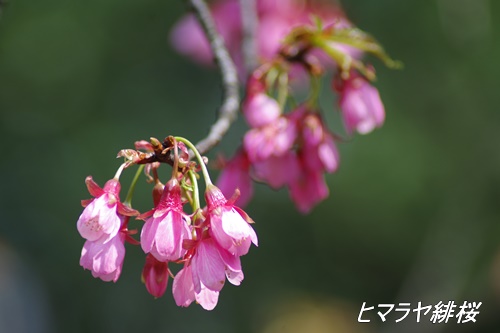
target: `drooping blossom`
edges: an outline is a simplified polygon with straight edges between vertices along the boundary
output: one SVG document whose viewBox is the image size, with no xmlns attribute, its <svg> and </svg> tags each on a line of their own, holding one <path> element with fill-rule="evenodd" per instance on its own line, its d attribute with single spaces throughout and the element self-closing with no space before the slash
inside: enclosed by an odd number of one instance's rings
<svg viewBox="0 0 500 333">
<path fill-rule="evenodd" d="M 159 261 L 152 255 L 148 254 L 146 257 L 146 262 L 142 274 L 142 279 L 145 284 L 146 288 L 150 294 L 157 298 L 161 297 L 165 293 L 168 281 L 168 277 L 169 273 L 168 268 L 168 263 Z"/>
<path fill-rule="evenodd" d="M 310 212 L 313 207 L 328 197 L 329 193 L 329 189 L 325 182 L 323 173 L 310 171 L 304 168 L 299 177 L 289 184 L 289 190 L 291 198 L 297 208 L 300 212 L 305 214 Z"/>
<path fill-rule="evenodd" d="M 81 236 L 87 240 L 94 241 L 100 239 L 104 242 L 108 241 L 118 233 L 121 225 L 120 214 L 124 216 L 129 216 L 138 215 L 138 212 L 122 204 L 119 199 L 120 185 L 118 179 L 111 179 L 105 184 L 104 188 L 100 188 L 93 180 L 91 176 L 88 176 L 85 181 L 90 194 L 96 198 L 87 200 L 83 200 L 82 204 L 85 208 L 77 222 L 77 228 Z"/>
<path fill-rule="evenodd" d="M 297 137 L 297 131 L 296 124 L 287 114 L 279 117 L 271 123 L 265 126 L 257 128 L 253 128 L 246 133 L 243 139 L 243 145 L 249 159 L 252 163 L 265 160 L 271 156 L 281 156 L 291 149 Z"/>
<path fill-rule="evenodd" d="M 158 205 L 151 211 L 140 216 L 142 218 L 150 216 L 143 227 L 141 233 L 141 246 L 145 253 L 151 253 L 158 261 L 173 261 L 178 259 L 184 255 L 186 251 L 182 248 L 182 244 L 185 239 L 191 239 L 191 233 L 187 224 L 185 215 L 182 210 L 181 191 L 179 182 L 173 177 L 165 186 Z"/>
<path fill-rule="evenodd" d="M 303 165 L 308 171 L 315 172 L 325 172 L 332 173 L 337 170 L 339 163 L 339 154 L 332 135 L 328 130 L 324 124 L 318 113 L 310 112 L 306 114 L 301 123 L 302 145 L 299 149 L 299 158 L 303 161 Z"/>
<path fill-rule="evenodd" d="M 372 131 L 377 127 L 381 127 L 385 119 L 385 113 L 384 106 L 381 100 L 378 90 L 373 86 L 363 77 L 352 71 L 349 77 L 346 81 L 339 78 L 334 81 L 334 87 L 340 94 L 339 103 L 343 120 L 347 133 L 351 134 L 355 131 L 361 134 L 366 134 Z"/>
<path fill-rule="evenodd" d="M 230 253 L 219 245 L 214 239 L 206 235 L 196 242 L 194 246 L 191 250 L 191 256 L 182 270 L 178 272 L 174 279 L 172 290 L 177 305 L 187 307 L 195 300 L 206 310 L 212 310 L 217 304 L 219 293 L 223 286 L 226 278 L 234 285 L 240 285 L 244 277 L 239 256 Z"/>
<path fill-rule="evenodd" d="M 240 149 L 231 160 L 225 162 L 217 181 L 216 185 L 221 190 L 225 197 L 230 197 L 238 189 L 241 194 L 236 202 L 240 207 L 244 207 L 250 200 L 253 194 L 253 187 L 252 180 L 250 176 L 250 162 L 244 150 Z"/>
<path fill-rule="evenodd" d="M 257 236 L 250 224 L 252 220 L 241 208 L 234 206 L 233 202 L 226 199 L 220 189 L 213 185 L 208 185 L 205 194 L 205 199 L 207 203 L 208 220 L 210 224 L 210 234 L 221 247 L 233 255 L 241 256 L 247 254 L 251 243 L 258 246 L 258 241 Z"/>
<path fill-rule="evenodd" d="M 245 118 L 248 124 L 252 127 L 259 127 L 267 125 L 273 122 L 279 117 L 281 112 L 280 107 L 277 101 L 273 98 L 262 92 L 252 95 L 248 95 L 246 99 L 243 101 L 242 110 Z"/>
<path fill-rule="evenodd" d="M 125 252 L 125 248 L 124 244 L 126 237 L 126 230 L 120 230 L 116 235 L 108 239 L 107 235 L 103 235 L 100 239 L 92 241 L 88 239 L 85 243 L 81 252 L 80 265 L 85 269 L 91 270 L 93 276 L 101 279 L 104 281 L 111 281 L 116 282 L 121 274 Z"/>
</svg>

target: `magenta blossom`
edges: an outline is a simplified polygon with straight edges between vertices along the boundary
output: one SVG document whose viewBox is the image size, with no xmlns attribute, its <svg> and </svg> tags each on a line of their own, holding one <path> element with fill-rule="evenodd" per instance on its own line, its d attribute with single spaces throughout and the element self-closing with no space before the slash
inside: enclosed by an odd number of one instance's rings
<svg viewBox="0 0 500 333">
<path fill-rule="evenodd" d="M 105 242 L 116 236 L 121 225 L 119 214 L 126 216 L 138 215 L 138 212 L 122 204 L 119 199 L 120 185 L 119 181 L 116 179 L 109 180 L 102 189 L 94 182 L 91 176 L 88 176 L 85 181 L 90 194 L 96 198 L 85 200 L 81 202 L 85 208 L 83 212 L 80 216 L 77 222 L 77 229 L 82 237 L 90 241 L 95 241 L 99 239 Z"/>
<path fill-rule="evenodd" d="M 195 300 L 206 310 L 212 310 L 217 304 L 219 293 L 223 286 L 226 278 L 234 285 L 240 285 L 244 277 L 239 256 L 233 255 L 219 246 L 213 238 L 204 238 L 197 242 L 191 251 L 192 257 L 186 264 L 182 270 L 178 272 L 174 279 L 172 291 L 177 305 L 187 307 Z"/>
<path fill-rule="evenodd" d="M 253 164 L 254 173 L 256 179 L 265 182 L 274 189 L 277 189 L 294 181 L 301 171 L 300 168 L 296 153 L 291 150 L 280 156 L 272 156 L 262 161 L 257 162 Z"/>
<path fill-rule="evenodd" d="M 146 257 L 146 262 L 142 274 L 142 279 L 146 286 L 146 288 L 150 294 L 157 298 L 162 296 L 165 292 L 167 287 L 169 271 L 167 262 L 158 261 L 153 255 L 149 254 Z"/>
<path fill-rule="evenodd" d="M 194 290 L 194 287 L 192 273 L 192 265 L 187 265 L 178 272 L 174 279 L 172 290 L 175 302 L 178 306 L 187 307 L 195 300 L 206 310 L 213 310 L 217 304 L 218 301 L 219 291 L 213 291 L 207 288 L 200 282 L 200 290 L 197 294 Z"/>
<path fill-rule="evenodd" d="M 232 202 L 227 201 L 220 189 L 213 185 L 208 185 L 205 193 L 205 197 L 207 204 L 208 220 L 210 224 L 210 234 L 222 248 L 237 256 L 245 255 L 248 251 L 251 243 L 258 246 L 258 241 L 257 236 L 250 224 L 252 220 L 241 208 L 234 206 Z"/>
<path fill-rule="evenodd" d="M 304 170 L 298 178 L 293 182 L 289 184 L 289 190 L 291 198 L 300 212 L 305 214 L 310 212 L 313 207 L 328 197 L 329 193 L 328 187 L 325 182 L 323 174 L 320 172 L 312 172 Z"/>
<path fill-rule="evenodd" d="M 339 103 L 346 131 L 351 134 L 355 131 L 361 134 L 367 134 L 384 123 L 385 117 L 384 105 L 381 100 L 378 90 L 373 86 L 363 77 L 352 72 L 348 80 L 338 81 L 335 87 L 340 93 L 340 98 Z"/>
<path fill-rule="evenodd" d="M 242 106 L 242 110 L 246 120 L 250 127 L 259 127 L 267 125 L 273 122 L 279 117 L 281 113 L 281 109 L 277 101 L 263 92 L 253 95 L 249 95 L 244 101 Z"/>
<path fill-rule="evenodd" d="M 143 218 L 150 216 L 143 227 L 141 233 L 141 246 L 145 253 L 151 253 L 158 261 L 173 261 L 179 259 L 187 252 L 182 248 L 182 244 L 185 239 L 191 239 L 191 233 L 187 224 L 185 215 L 182 210 L 181 191 L 179 183 L 176 179 L 171 179 L 165 186 L 163 193 L 157 206 L 151 211 L 141 216 Z"/>
<path fill-rule="evenodd" d="M 245 134 L 243 141 L 243 145 L 251 163 L 265 160 L 271 156 L 281 156 L 291 149 L 297 137 L 297 132 L 296 123 L 287 116 L 280 116 L 274 122 L 262 127 L 252 129 Z"/>
<path fill-rule="evenodd" d="M 307 170 L 312 172 L 325 171 L 329 173 L 333 173 L 337 170 L 339 163 L 339 154 L 332 135 L 327 129 L 319 115 L 319 114 L 310 112 L 306 115 L 302 122 L 302 138 L 303 144 L 300 150 L 299 156 L 302 161 L 304 166 Z"/>
<path fill-rule="evenodd" d="M 104 281 L 111 281 L 116 282 L 121 274 L 125 252 L 125 248 L 124 244 L 126 236 L 126 231 L 124 230 L 119 232 L 113 237 L 109 239 L 106 235 L 103 235 L 101 239 L 94 241 L 87 240 L 84 245 L 81 254 L 80 265 L 86 269 L 91 270 L 93 276 L 101 279 Z"/>
<path fill-rule="evenodd" d="M 217 180 L 217 185 L 224 195 L 229 198 L 238 188 L 241 194 L 237 201 L 237 202 L 240 207 L 244 207 L 250 200 L 253 194 L 253 187 L 252 180 L 250 176 L 250 162 L 244 150 L 239 150 L 232 159 L 226 162 Z"/>
</svg>

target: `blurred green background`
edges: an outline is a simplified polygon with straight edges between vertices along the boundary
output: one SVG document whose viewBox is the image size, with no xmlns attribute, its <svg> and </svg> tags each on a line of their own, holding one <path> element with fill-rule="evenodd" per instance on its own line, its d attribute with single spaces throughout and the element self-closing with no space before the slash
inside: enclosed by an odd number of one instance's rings
<svg viewBox="0 0 500 333">
<path fill-rule="evenodd" d="M 78 265 L 83 240 L 75 228 L 81 210 L 80 201 L 89 197 L 83 181 L 90 173 L 100 185 L 112 177 L 120 162 L 114 158 L 120 148 L 133 148 L 133 141 L 176 134 L 198 141 L 206 134 L 221 99 L 218 71 L 201 68 L 175 53 L 167 42 L 169 30 L 186 9 L 183 1 L 133 0 L 45 1 L 11 0 L 0 18 L 0 137 L 3 145 L 0 169 L 0 333 L 49 332 L 240 332 L 244 333 L 305 332 L 500 332 L 500 308 L 500 92 L 500 2 L 483 0 L 433 0 L 429 1 L 347 0 L 341 2 L 353 22 L 378 38 L 392 56 L 405 62 L 404 71 L 390 71 L 375 60 L 379 79 L 377 84 L 386 107 L 387 121 L 382 129 L 341 144 L 341 169 L 327 178 L 332 195 L 307 217 L 297 213 L 284 190 L 276 193 L 260 185 L 247 211 L 256 222 L 260 245 L 243 258 L 245 281 L 239 288 L 226 283 L 216 309 L 210 313 L 193 304 L 187 309 L 176 307 L 169 287 L 164 297 L 154 300 L 140 281 L 144 255 L 139 247 L 128 246 L 122 277 L 116 284 L 99 281 Z M 370 305 L 405 302 L 435 304 L 439 301 L 483 301 L 476 324 L 440 324 L 416 323 L 414 312 L 398 325 L 393 312 L 383 324 L 374 310 L 365 316 L 373 322 L 359 325 L 356 320 L 363 301 Z M 220 148 L 229 156 L 239 142 L 246 125 L 240 118 Z M 337 128 L 333 97 L 325 81 L 322 104 L 330 124 Z M 142 211 L 152 208 L 148 186 L 141 181 L 133 204 Z M 123 176 L 124 185 L 132 178 L 132 170 Z"/>
</svg>

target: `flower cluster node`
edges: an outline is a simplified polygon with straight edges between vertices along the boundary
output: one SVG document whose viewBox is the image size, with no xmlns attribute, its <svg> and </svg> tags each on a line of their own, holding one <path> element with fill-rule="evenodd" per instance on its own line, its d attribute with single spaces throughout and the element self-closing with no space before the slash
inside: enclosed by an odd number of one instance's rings
<svg viewBox="0 0 500 333">
<path fill-rule="evenodd" d="M 77 222 L 77 227 L 82 237 L 86 239 L 79 264 L 103 280 L 116 282 L 120 276 L 125 255 L 125 241 L 140 246 L 146 255 L 146 260 L 142 273 L 142 279 L 148 292 L 155 297 L 162 297 L 167 287 L 169 275 L 173 277 L 173 296 L 178 306 L 187 306 L 196 300 L 203 308 L 210 310 L 215 307 L 226 278 L 234 285 L 239 285 L 243 279 L 240 257 L 248 253 L 251 243 L 258 244 L 256 233 L 249 224 L 253 222 L 242 209 L 234 205 L 236 198 L 228 200 L 216 186 L 212 184 L 206 169 L 206 159 L 200 155 L 189 141 L 183 138 L 169 136 L 161 143 L 153 137 L 150 142 L 138 141 L 135 147 L 144 151 L 124 149 L 119 155 L 125 158 L 125 162 L 120 168 L 116 177 L 108 181 L 102 190 L 89 176 L 86 181 L 89 192 L 95 198 L 82 202 L 85 208 Z M 130 207 L 131 197 L 138 177 L 135 177 L 125 203 L 120 202 L 120 186 L 119 177 L 122 170 L 135 164 L 140 165 L 145 164 L 155 182 L 152 193 L 154 208 L 141 214 Z M 135 240 L 131 235 L 137 232 L 128 230 L 130 215 L 145 222 L 140 233 L 140 241 Z M 157 170 L 163 162 L 173 165 L 171 178 L 163 185 L 158 176 Z M 197 174 L 202 171 L 206 185 L 205 195 L 206 207 L 200 207 Z M 177 263 L 183 263 L 183 267 L 175 276 L 169 268 Z M 190 161 L 187 146 L 195 152 L 198 162 Z M 190 206 L 191 215 L 185 212 L 185 206 Z M 142 165 L 137 172 L 137 176 L 141 174 Z M 139 157 L 130 160 L 129 156 Z"/>
</svg>

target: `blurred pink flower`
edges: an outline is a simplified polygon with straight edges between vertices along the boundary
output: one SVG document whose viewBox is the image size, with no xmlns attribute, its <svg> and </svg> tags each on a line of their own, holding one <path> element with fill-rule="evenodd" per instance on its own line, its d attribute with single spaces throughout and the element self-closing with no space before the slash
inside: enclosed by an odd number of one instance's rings
<svg viewBox="0 0 500 333">
<path fill-rule="evenodd" d="M 141 246 L 145 253 L 151 253 L 154 257 L 160 261 L 173 261 L 179 259 L 187 252 L 182 248 L 182 244 L 185 239 L 191 239 L 191 233 L 187 224 L 182 208 L 180 185 L 176 179 L 171 179 L 165 186 L 158 205 L 151 211 L 140 216 L 142 218 L 153 215 L 146 220 L 141 232 Z"/>
<path fill-rule="evenodd" d="M 320 172 L 313 172 L 303 169 L 303 170 L 299 177 L 295 179 L 295 181 L 289 184 L 289 189 L 291 198 L 298 210 L 304 214 L 309 213 L 312 208 L 320 202 L 327 198 L 329 193 L 328 187 L 325 182 L 323 174 Z"/>
<path fill-rule="evenodd" d="M 250 163 L 244 150 L 239 150 L 231 160 L 225 162 L 217 181 L 216 185 L 222 192 L 225 197 L 231 197 L 238 188 L 240 195 L 237 200 L 238 206 L 243 207 L 248 203 L 253 195 L 253 187 L 252 180 L 250 176 Z"/>
<path fill-rule="evenodd" d="M 243 145 L 249 159 L 252 163 L 265 160 L 272 156 L 281 156 L 291 149 L 297 137 L 297 132 L 296 123 L 286 115 L 279 117 L 271 123 L 265 126 L 249 130 L 245 135 L 243 141 Z"/>
<path fill-rule="evenodd" d="M 281 113 L 281 109 L 277 101 L 273 98 L 269 96 L 264 92 L 248 95 L 243 102 L 242 107 L 242 111 L 245 118 L 250 127 L 260 127 L 265 126 L 273 122 L 279 117 Z"/>
<path fill-rule="evenodd" d="M 259 23 L 257 33 L 257 46 L 258 54 L 262 61 L 266 61 L 272 59 L 280 49 L 283 38 L 295 27 L 305 24 L 311 24 L 311 17 L 316 16 L 322 19 L 325 26 L 336 25 L 343 27 L 350 24 L 339 6 L 331 4 L 312 4 L 297 0 L 257 0 L 257 6 Z M 240 8 L 237 0 L 218 0 L 210 7 L 218 31 L 223 37 L 233 59 L 239 69 L 240 75 L 244 72 L 241 53 L 242 31 Z M 180 20 L 171 31 L 170 39 L 174 47 L 178 52 L 204 64 L 212 63 L 213 56 L 202 30 L 192 15 L 188 15 Z M 353 49 L 343 45 L 338 45 L 340 50 L 349 52 Z M 351 56 L 356 56 L 360 53 L 357 52 Z M 332 63 L 329 59 L 326 63 Z"/>
<path fill-rule="evenodd" d="M 304 118 L 302 122 L 302 138 L 303 144 L 300 150 L 299 156 L 302 161 L 304 166 L 308 171 L 315 172 L 321 172 L 325 171 L 329 173 L 333 173 L 337 170 L 339 162 L 339 154 L 334 141 L 333 137 L 324 124 L 318 113 L 309 113 Z"/>
<path fill-rule="evenodd" d="M 381 100 L 378 90 L 373 86 L 363 77 L 351 71 L 350 77 L 346 80 L 337 79 L 334 83 L 335 89 L 339 91 L 340 95 L 339 102 L 345 128 L 349 135 L 356 131 L 361 134 L 367 134 L 377 127 L 381 127 L 385 119 L 385 113 L 384 106 Z"/>
<path fill-rule="evenodd" d="M 280 156 L 271 156 L 263 161 L 255 162 L 253 165 L 256 180 L 267 182 L 273 189 L 277 189 L 293 181 L 298 175 L 300 171 L 297 156 L 291 149 Z"/>
</svg>

